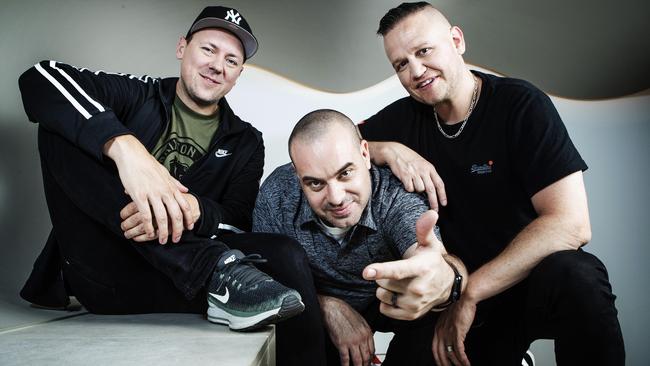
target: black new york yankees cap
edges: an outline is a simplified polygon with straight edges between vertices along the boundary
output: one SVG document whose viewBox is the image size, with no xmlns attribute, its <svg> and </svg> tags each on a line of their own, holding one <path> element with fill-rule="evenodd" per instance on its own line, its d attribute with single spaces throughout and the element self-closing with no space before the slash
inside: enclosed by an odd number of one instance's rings
<svg viewBox="0 0 650 366">
<path fill-rule="evenodd" d="M 258 48 L 258 42 L 254 35 L 248 23 L 240 13 L 236 9 L 219 6 L 211 6 L 203 9 L 193 23 L 187 33 L 186 38 L 188 38 L 194 33 L 202 29 L 209 28 L 220 28 L 229 31 L 239 38 L 243 46 L 246 60 L 251 58 L 256 52 Z"/>
</svg>

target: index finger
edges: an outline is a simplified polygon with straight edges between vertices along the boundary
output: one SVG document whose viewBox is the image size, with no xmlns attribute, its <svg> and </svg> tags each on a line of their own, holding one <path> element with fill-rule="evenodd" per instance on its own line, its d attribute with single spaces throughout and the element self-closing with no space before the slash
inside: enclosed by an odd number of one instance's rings
<svg viewBox="0 0 650 366">
<path fill-rule="evenodd" d="M 181 192 L 186 193 L 190 190 L 188 188 L 179 181 L 173 177 L 170 177 L 175 187 Z"/>
<path fill-rule="evenodd" d="M 363 278 L 367 280 L 390 279 L 398 280 L 416 276 L 418 273 L 419 266 L 415 265 L 413 259 L 417 257 L 410 257 L 412 258 L 386 262 L 369 264 L 363 271 Z"/>
<path fill-rule="evenodd" d="M 467 356 L 465 351 L 463 339 L 459 336 L 458 336 L 455 343 L 456 343 L 454 347 L 454 352 L 456 355 L 456 357 L 461 364 L 465 366 L 470 366 L 470 362 Z"/>
<path fill-rule="evenodd" d="M 440 361 L 439 365 L 442 366 L 449 366 L 450 364 L 449 360 L 450 361 L 447 350 L 446 351 L 446 346 L 442 340 L 438 342 L 438 350 L 437 348 L 438 354 L 438 360 Z"/>
<path fill-rule="evenodd" d="M 439 201 L 442 206 L 446 206 L 447 204 L 447 197 L 445 187 L 445 185 L 443 181 L 435 169 L 430 173 L 430 177 L 434 186 L 435 186 L 435 190 Z"/>
<path fill-rule="evenodd" d="M 349 366 L 350 357 L 349 352 L 350 352 L 348 348 L 344 346 L 342 350 L 339 350 L 339 354 L 340 358 L 341 366 Z"/>
<path fill-rule="evenodd" d="M 429 176 L 429 178 L 424 180 L 425 188 L 425 190 L 430 207 L 432 210 L 437 211 L 439 210 L 438 205 L 438 198 L 436 194 L 436 188 L 432 181 L 431 181 Z"/>
<path fill-rule="evenodd" d="M 397 166 L 389 166 L 392 172 L 402 183 L 406 191 L 411 192 L 413 191 L 412 175 L 409 171 L 407 167 Z"/>
<path fill-rule="evenodd" d="M 432 343 L 432 352 L 437 366 L 438 365 L 442 365 L 442 363 L 439 350 L 440 348 L 441 341 L 440 340 L 438 323 L 436 326 Z"/>
</svg>

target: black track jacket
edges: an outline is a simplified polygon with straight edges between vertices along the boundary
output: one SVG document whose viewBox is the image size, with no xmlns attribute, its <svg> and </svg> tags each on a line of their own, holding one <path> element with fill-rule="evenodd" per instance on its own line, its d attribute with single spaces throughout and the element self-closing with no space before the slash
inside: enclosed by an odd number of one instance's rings
<svg viewBox="0 0 650 366">
<path fill-rule="evenodd" d="M 60 135 L 100 161 L 104 159 L 102 151 L 105 143 L 113 137 L 126 134 L 135 135 L 150 152 L 170 124 L 172 107 L 178 78 L 155 79 L 148 76 L 137 77 L 132 75 L 89 70 L 47 60 L 35 65 L 20 76 L 19 84 L 25 111 L 30 121 L 39 123 L 41 127 Z M 226 224 L 245 230 L 250 230 L 253 209 L 263 171 L 264 157 L 264 147 L 261 133 L 251 125 L 235 115 L 224 98 L 219 101 L 220 125 L 211 142 L 209 150 L 201 159 L 194 163 L 180 181 L 198 198 L 201 215 L 193 230 L 197 235 L 208 237 L 217 234 L 219 224 Z"/>
</svg>

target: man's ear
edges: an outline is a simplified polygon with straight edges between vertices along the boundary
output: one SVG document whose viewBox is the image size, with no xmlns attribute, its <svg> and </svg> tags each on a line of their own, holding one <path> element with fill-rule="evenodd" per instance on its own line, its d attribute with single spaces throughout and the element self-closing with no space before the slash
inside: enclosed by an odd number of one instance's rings
<svg viewBox="0 0 650 366">
<path fill-rule="evenodd" d="M 177 44 L 176 49 L 176 56 L 179 60 L 183 58 L 185 48 L 187 47 L 187 42 L 184 36 L 181 36 Z"/>
<path fill-rule="evenodd" d="M 451 33 L 452 41 L 459 55 L 463 55 L 466 51 L 466 47 L 463 33 L 461 29 L 457 26 L 452 26 L 450 31 Z"/>
<path fill-rule="evenodd" d="M 367 169 L 371 169 L 371 161 L 369 151 L 369 146 L 367 141 L 362 139 L 361 141 L 360 148 L 361 153 L 364 160 L 364 163 Z"/>
</svg>

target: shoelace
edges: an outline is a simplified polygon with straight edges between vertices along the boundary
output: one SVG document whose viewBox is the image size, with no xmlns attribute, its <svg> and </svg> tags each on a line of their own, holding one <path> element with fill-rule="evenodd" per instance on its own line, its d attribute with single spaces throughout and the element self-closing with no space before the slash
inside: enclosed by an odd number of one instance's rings
<svg viewBox="0 0 650 366">
<path fill-rule="evenodd" d="M 219 292 L 227 281 L 231 278 L 235 279 L 240 283 L 244 285 L 254 282 L 258 282 L 266 279 L 270 279 L 270 277 L 264 273 L 256 269 L 250 270 L 248 266 L 252 267 L 253 264 L 258 263 L 265 263 L 268 261 L 257 254 L 252 254 L 236 259 L 232 262 L 227 264 L 222 270 L 223 278 L 215 291 Z"/>
</svg>

